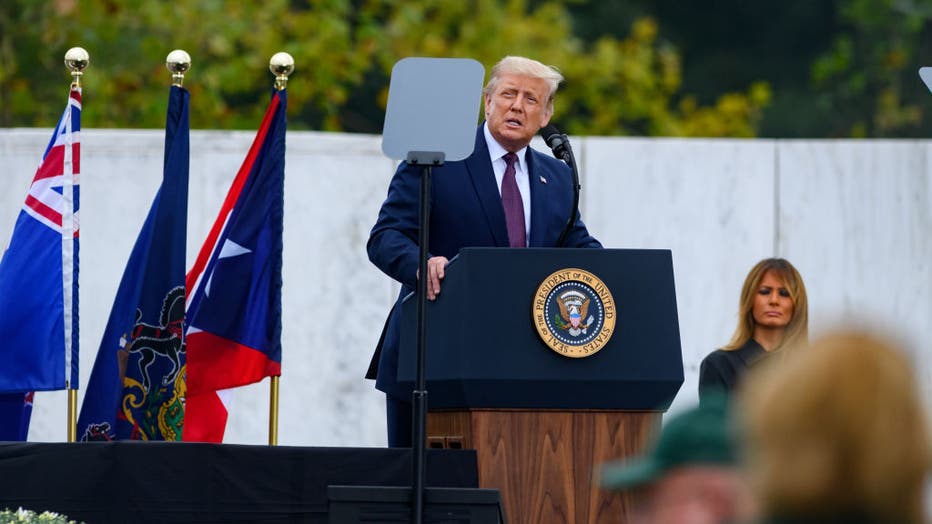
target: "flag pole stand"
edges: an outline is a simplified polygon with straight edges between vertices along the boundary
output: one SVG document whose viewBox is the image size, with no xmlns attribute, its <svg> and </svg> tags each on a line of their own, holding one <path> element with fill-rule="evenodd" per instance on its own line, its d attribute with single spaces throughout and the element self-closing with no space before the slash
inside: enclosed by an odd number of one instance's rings
<svg viewBox="0 0 932 524">
<path fill-rule="evenodd" d="M 78 90 L 81 88 L 81 78 L 83 71 L 89 63 L 89 55 L 87 51 L 80 47 L 73 47 L 68 50 L 65 55 L 64 60 L 66 66 L 70 71 L 72 76 L 71 91 Z M 77 389 L 73 388 L 69 381 L 67 389 L 68 394 L 67 423 L 67 442 L 71 443 L 76 441 L 77 397 Z M 69 154 L 65 159 L 70 159 L 70 151 Z M 70 364 L 66 367 L 71 368 Z"/>
<path fill-rule="evenodd" d="M 278 444 L 278 422 L 279 400 L 279 376 L 272 376 L 270 384 L 270 403 L 269 426 L 269 446 L 275 446 Z"/>
<path fill-rule="evenodd" d="M 270 58 L 269 69 L 275 76 L 274 88 L 278 91 L 286 90 L 289 75 L 294 71 L 294 60 L 292 56 L 285 52 L 277 52 Z M 279 387 L 280 376 L 272 376 L 270 384 L 270 403 L 269 426 L 269 446 L 277 446 L 278 442 Z"/>
<path fill-rule="evenodd" d="M 77 389 L 68 388 L 68 415 L 67 438 L 68 443 L 76 442 L 76 427 L 77 405 Z"/>
</svg>

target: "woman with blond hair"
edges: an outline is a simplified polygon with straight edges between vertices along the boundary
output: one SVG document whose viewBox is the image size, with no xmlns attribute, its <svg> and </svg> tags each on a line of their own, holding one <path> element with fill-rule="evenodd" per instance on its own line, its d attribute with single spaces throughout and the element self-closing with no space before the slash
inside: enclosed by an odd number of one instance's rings
<svg viewBox="0 0 932 524">
<path fill-rule="evenodd" d="M 807 351 L 794 354 L 777 368 L 770 366 L 754 372 L 741 391 L 735 407 L 744 440 L 750 486 L 764 523 L 883 523 L 916 524 L 923 522 L 923 491 L 930 464 L 930 443 L 927 419 L 910 360 L 896 345 L 869 333 L 840 332 L 818 339 Z"/>
<path fill-rule="evenodd" d="M 701 403 L 711 395 L 727 395 L 736 388 L 742 376 L 751 368 L 771 353 L 788 350 L 806 344 L 808 339 L 808 307 L 806 291 L 802 278 L 794 266 L 783 258 L 767 258 L 757 263 L 750 271 L 743 284 L 739 304 L 738 324 L 732 339 L 726 346 L 707 355 L 700 364 L 699 393 Z"/>
</svg>

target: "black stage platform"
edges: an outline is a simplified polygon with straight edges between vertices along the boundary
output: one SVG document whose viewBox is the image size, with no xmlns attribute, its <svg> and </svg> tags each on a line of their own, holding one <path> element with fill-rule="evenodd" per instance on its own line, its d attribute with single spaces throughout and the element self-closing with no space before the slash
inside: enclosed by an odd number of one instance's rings
<svg viewBox="0 0 932 524">
<path fill-rule="evenodd" d="M 141 522 L 174 523 L 327 523 L 328 485 L 350 485 L 403 486 L 411 484 L 411 450 L 403 448 L 331 448 L 222 445 L 192 443 L 116 442 L 108 443 L 0 443 L 0 509 L 21 507 L 36 511 L 51 510 L 90 524 Z M 427 458 L 427 486 L 476 488 L 478 484 L 476 453 L 471 450 L 429 450 Z"/>
</svg>

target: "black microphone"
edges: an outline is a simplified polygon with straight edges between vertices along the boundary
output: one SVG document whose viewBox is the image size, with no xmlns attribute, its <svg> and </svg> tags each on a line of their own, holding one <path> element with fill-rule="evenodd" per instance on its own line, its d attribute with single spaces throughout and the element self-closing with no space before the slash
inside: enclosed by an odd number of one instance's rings
<svg viewBox="0 0 932 524">
<path fill-rule="evenodd" d="M 554 125 L 549 125 L 540 130 L 540 134 L 552 151 L 555 157 L 565 162 L 570 168 L 572 177 L 573 200 L 571 213 L 563 230 L 556 244 L 559 247 L 564 245 L 566 237 L 575 224 L 578 213 L 579 194 L 581 188 L 579 184 L 579 175 L 572 149 L 567 136 L 559 131 Z"/>
<path fill-rule="evenodd" d="M 563 134 L 552 124 L 541 129 L 539 133 L 546 143 L 551 149 L 555 157 L 569 163 L 572 153 L 568 138 L 565 134 Z"/>
</svg>

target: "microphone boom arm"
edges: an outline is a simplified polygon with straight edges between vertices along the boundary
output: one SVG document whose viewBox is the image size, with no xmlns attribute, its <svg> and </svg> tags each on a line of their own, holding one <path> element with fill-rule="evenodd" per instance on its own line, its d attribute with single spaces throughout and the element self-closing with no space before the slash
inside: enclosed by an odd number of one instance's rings
<svg viewBox="0 0 932 524">
<path fill-rule="evenodd" d="M 558 247 L 563 246 L 567 236 L 575 223 L 578 213 L 579 196 L 581 189 L 579 178 L 578 170 L 571 146 L 567 135 L 560 133 L 555 126 L 549 125 L 542 129 L 540 133 L 549 147 L 551 148 L 555 157 L 563 161 L 569 166 L 571 170 L 574 194 L 570 216 L 557 242 Z"/>
<path fill-rule="evenodd" d="M 569 166 L 571 170 L 573 179 L 573 203 L 570 216 L 557 242 L 557 246 L 563 246 L 566 238 L 575 223 L 578 213 L 578 209 L 581 187 L 579 181 L 579 175 L 575 159 L 567 140 L 567 153 L 563 159 Z"/>
</svg>

